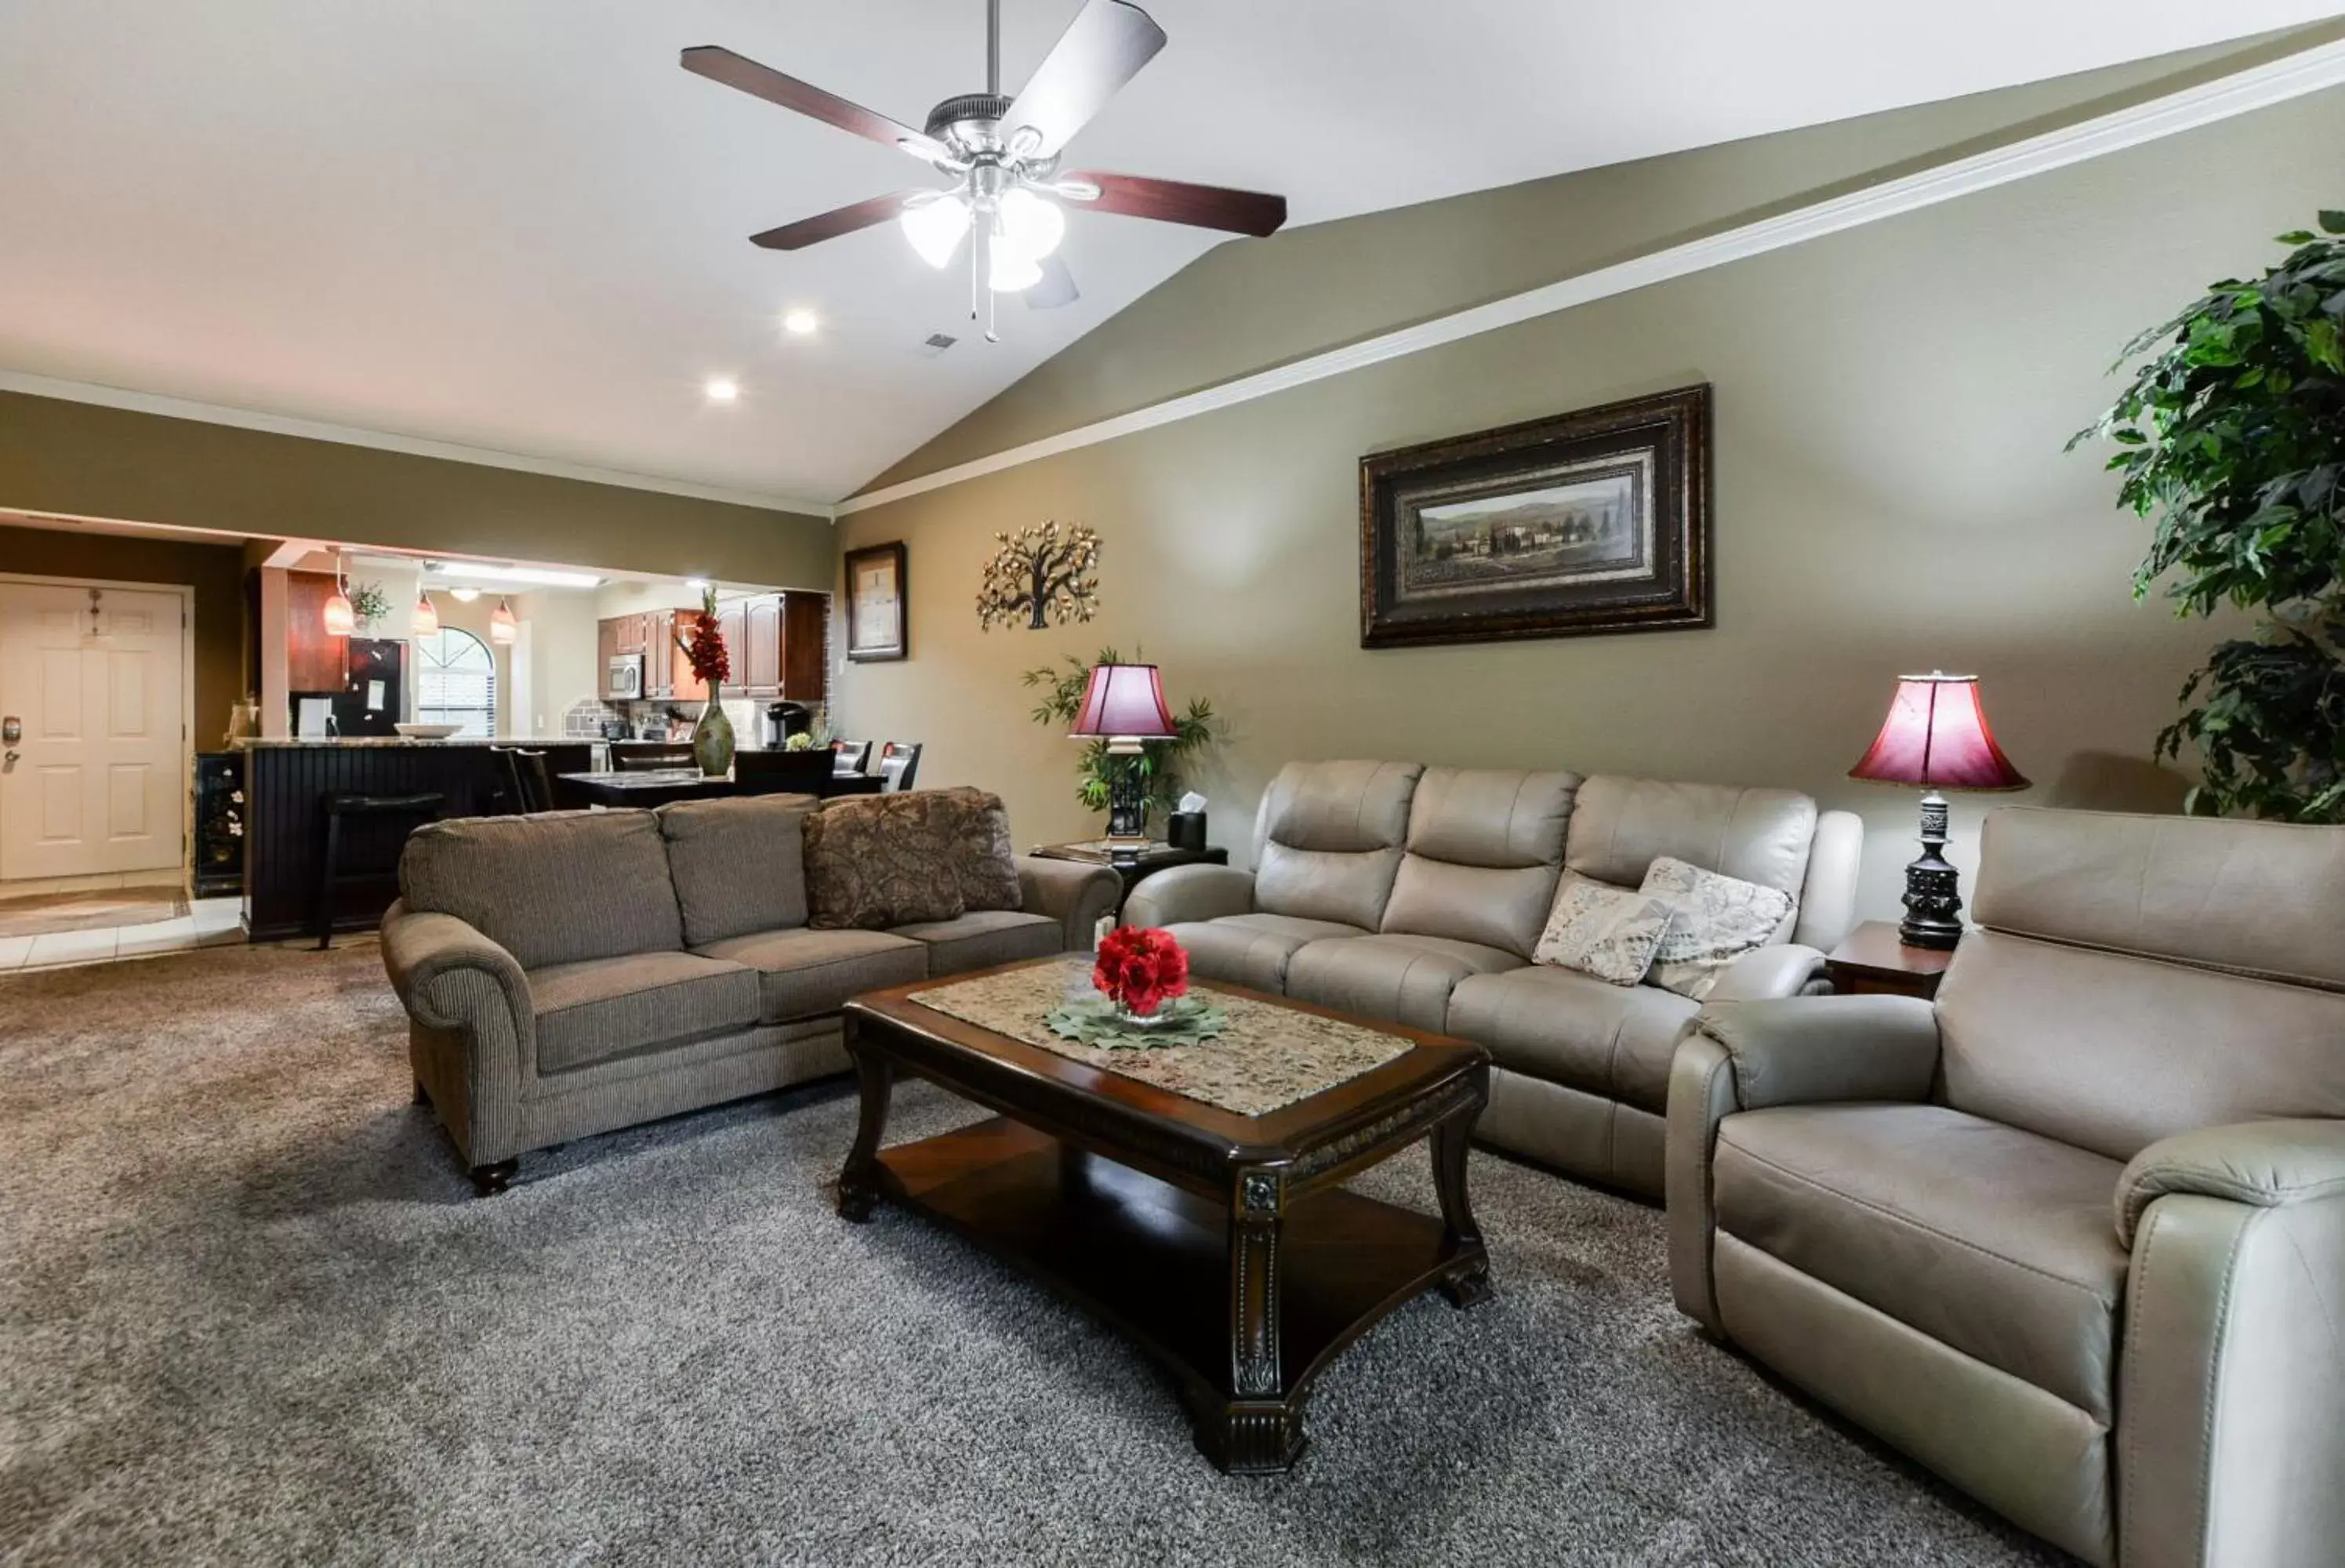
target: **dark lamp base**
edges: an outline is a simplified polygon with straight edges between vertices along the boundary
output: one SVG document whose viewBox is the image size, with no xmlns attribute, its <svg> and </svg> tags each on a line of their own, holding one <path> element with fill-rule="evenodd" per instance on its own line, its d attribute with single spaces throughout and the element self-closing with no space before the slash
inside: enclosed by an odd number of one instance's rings
<svg viewBox="0 0 2345 1568">
<path fill-rule="evenodd" d="M 1923 854 L 1906 867 L 1906 891 L 1902 901 L 1908 914 L 1899 926 L 1900 941 L 1906 946 L 1943 950 L 1955 948 L 1963 934 L 1957 871 L 1942 854 L 1947 839 L 1948 804 L 1934 791 L 1923 797 L 1921 822 Z"/>
</svg>

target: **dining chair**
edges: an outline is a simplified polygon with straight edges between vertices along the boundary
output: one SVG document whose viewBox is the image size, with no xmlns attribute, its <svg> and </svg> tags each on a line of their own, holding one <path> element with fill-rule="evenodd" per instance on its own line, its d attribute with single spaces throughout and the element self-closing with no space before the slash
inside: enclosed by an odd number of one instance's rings
<svg viewBox="0 0 2345 1568">
<path fill-rule="evenodd" d="M 734 765 L 735 779 L 741 794 L 801 793 L 819 795 L 834 775 L 834 764 L 829 753 L 814 750 L 758 749 L 736 752 Z"/>
<path fill-rule="evenodd" d="M 502 760 L 510 801 L 514 813 L 527 814 L 553 810 L 553 792 L 544 751 L 515 747 L 493 747 Z"/>
<path fill-rule="evenodd" d="M 897 793 L 911 790 L 922 747 L 920 743 L 890 742 L 885 743 L 881 752 L 880 767 L 883 793 Z"/>
<path fill-rule="evenodd" d="M 873 744 L 868 741 L 834 740 L 830 745 L 836 771 L 843 775 L 862 775 L 868 771 Z"/>
</svg>

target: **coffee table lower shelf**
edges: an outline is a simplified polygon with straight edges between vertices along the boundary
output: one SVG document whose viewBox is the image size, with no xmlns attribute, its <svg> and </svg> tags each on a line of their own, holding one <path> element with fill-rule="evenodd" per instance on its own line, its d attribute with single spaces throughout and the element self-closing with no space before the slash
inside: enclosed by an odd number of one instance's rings
<svg viewBox="0 0 2345 1568">
<path fill-rule="evenodd" d="M 1272 1367 L 1241 1363 L 1246 1282 L 1233 1268 L 1230 1209 L 1002 1117 L 937 1137 L 878 1151 L 872 1186 L 882 1195 L 939 1221 L 1124 1331 L 1175 1375 L 1203 1452 L 1225 1472 L 1271 1473 L 1289 1469 L 1304 1447 L 1303 1409 L 1315 1376 L 1346 1345 L 1396 1307 L 1438 1285 L 1462 1306 L 1487 1294 L 1486 1252 L 1478 1238 L 1454 1237 L 1441 1220 L 1333 1187 L 1294 1200 L 1280 1224 L 1269 1299 L 1276 1304 Z"/>
</svg>

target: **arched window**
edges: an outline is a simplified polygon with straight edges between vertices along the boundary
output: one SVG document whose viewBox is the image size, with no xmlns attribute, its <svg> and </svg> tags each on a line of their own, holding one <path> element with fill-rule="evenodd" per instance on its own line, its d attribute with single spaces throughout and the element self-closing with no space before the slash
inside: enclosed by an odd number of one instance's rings
<svg viewBox="0 0 2345 1568">
<path fill-rule="evenodd" d="M 419 723 L 461 724 L 460 735 L 492 739 L 495 733 L 495 663 L 490 649 L 476 636 L 461 629 L 443 627 L 432 636 L 413 638 L 416 688 L 416 718 Z"/>
</svg>

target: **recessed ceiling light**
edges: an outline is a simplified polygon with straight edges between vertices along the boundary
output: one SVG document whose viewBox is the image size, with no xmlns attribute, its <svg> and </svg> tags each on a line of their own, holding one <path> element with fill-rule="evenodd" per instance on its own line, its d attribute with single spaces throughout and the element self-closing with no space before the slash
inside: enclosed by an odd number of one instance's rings
<svg viewBox="0 0 2345 1568">
<path fill-rule="evenodd" d="M 712 377 L 705 384 L 705 395 L 708 400 L 715 403 L 726 404 L 736 402 L 741 392 L 737 382 L 727 377 Z"/>
<path fill-rule="evenodd" d="M 817 331 L 820 324 L 818 317 L 810 309 L 794 309 L 786 312 L 782 319 L 782 324 L 786 331 L 794 335 L 811 335 Z"/>
</svg>

